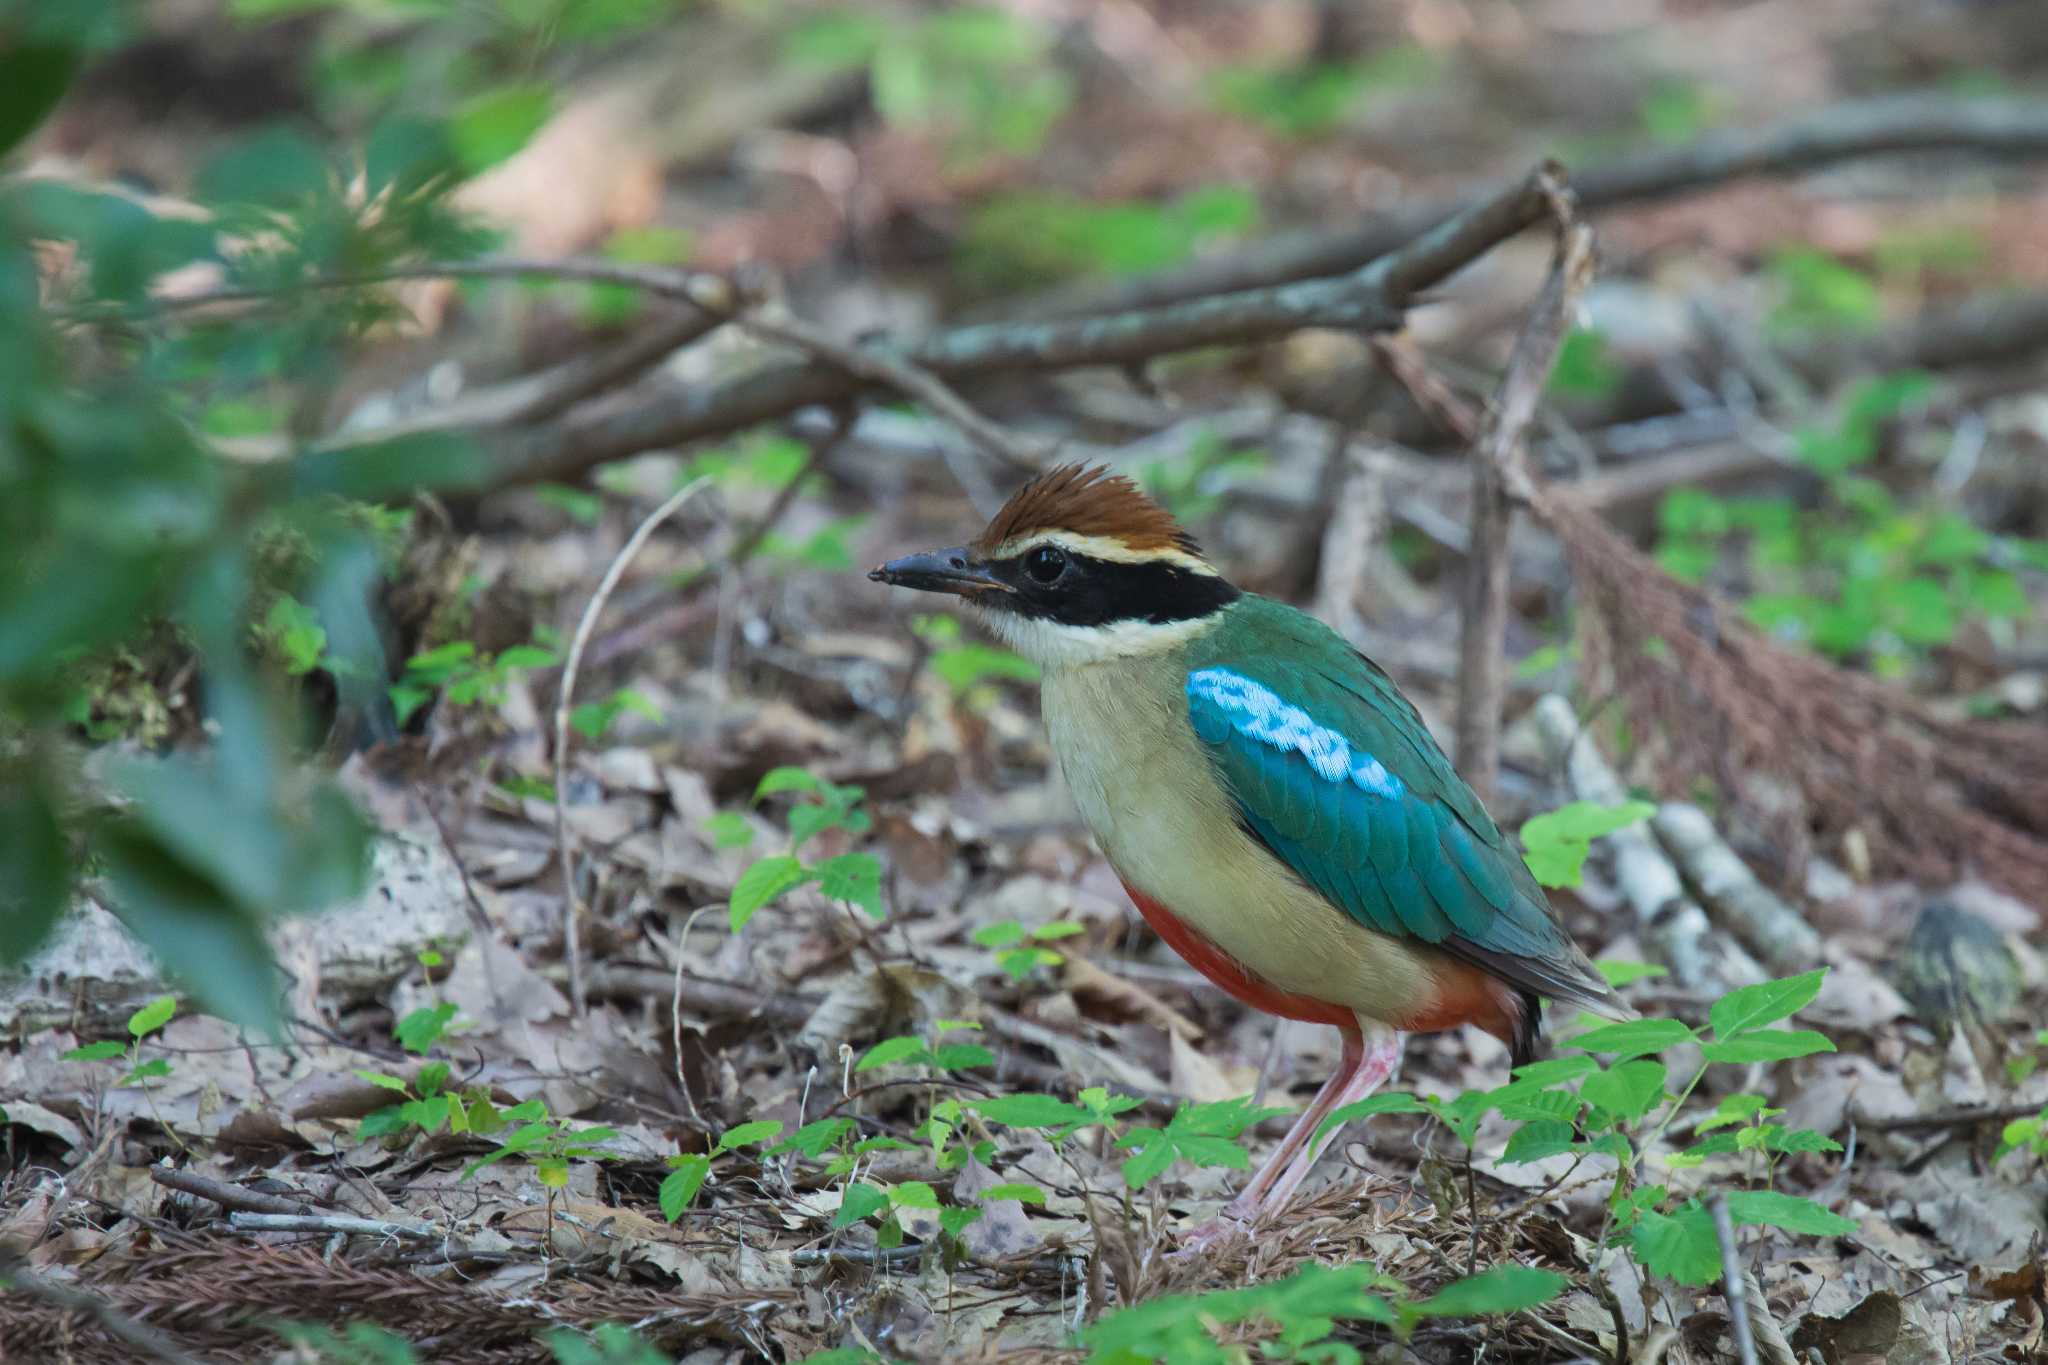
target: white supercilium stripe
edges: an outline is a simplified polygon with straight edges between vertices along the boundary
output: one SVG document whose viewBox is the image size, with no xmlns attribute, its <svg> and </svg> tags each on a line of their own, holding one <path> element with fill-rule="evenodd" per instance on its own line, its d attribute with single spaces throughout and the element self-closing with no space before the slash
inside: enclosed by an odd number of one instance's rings
<svg viewBox="0 0 2048 1365">
<path fill-rule="evenodd" d="M 1217 569 L 1199 557 L 1172 547 L 1134 550 L 1115 537 L 1081 535 L 1066 531 L 1040 531 L 1005 541 L 987 556 L 994 560 L 1005 560 L 1021 555 L 1041 545 L 1055 545 L 1072 553 L 1111 563 L 1163 563 L 1208 576 L 1217 576 Z"/>
</svg>

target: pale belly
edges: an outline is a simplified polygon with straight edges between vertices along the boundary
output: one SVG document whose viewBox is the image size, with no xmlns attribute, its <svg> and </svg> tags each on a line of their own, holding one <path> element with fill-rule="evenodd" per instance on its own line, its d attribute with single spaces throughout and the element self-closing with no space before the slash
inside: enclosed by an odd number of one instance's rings
<svg viewBox="0 0 2048 1365">
<path fill-rule="evenodd" d="M 1048 730 L 1061 770 L 1082 816 L 1120 877 L 1135 891 L 1150 897 L 1250 972 L 1280 990 L 1354 1010 L 1369 1018 L 1393 1021 L 1413 1016 L 1434 995 L 1432 958 L 1359 924 L 1294 876 L 1243 830 L 1185 715 L 1184 697 L 1146 686 L 1132 668 L 1091 665 L 1048 675 L 1044 696 Z M 1058 720 L 1062 715 L 1094 718 L 1085 735 Z"/>
</svg>

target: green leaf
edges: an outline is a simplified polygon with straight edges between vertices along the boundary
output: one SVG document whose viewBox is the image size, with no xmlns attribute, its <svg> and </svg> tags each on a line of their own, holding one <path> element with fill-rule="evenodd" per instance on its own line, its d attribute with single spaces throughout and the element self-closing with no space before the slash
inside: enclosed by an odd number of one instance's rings
<svg viewBox="0 0 2048 1365">
<path fill-rule="evenodd" d="M 821 894 L 829 899 L 853 904 L 878 920 L 885 916 L 880 894 L 880 863 L 878 858 L 868 853 L 850 852 L 820 861 L 809 868 L 809 873 L 818 879 Z"/>
<path fill-rule="evenodd" d="M 1657 1060 L 1635 1060 L 1620 1063 L 1610 1069 L 1586 1077 L 1578 1090 L 1581 1098 L 1600 1109 L 1623 1119 L 1638 1120 L 1664 1099 L 1668 1075 L 1666 1066 Z"/>
<path fill-rule="evenodd" d="M 196 874 L 131 823 L 118 822 L 104 829 L 94 845 L 108 874 L 114 910 L 208 1013 L 271 1037 L 280 1032 L 279 981 L 261 925 L 211 881 Z"/>
<path fill-rule="evenodd" d="M 1516 1068 L 1513 1073 L 1516 1081 L 1541 1086 L 1546 1086 L 1591 1075 L 1599 1070 L 1599 1064 L 1589 1056 L 1565 1056 L 1545 1059 Z"/>
<path fill-rule="evenodd" d="M 926 1055 L 926 1048 L 922 1039 L 911 1036 L 900 1036 L 882 1040 L 869 1049 L 855 1064 L 855 1072 L 863 1072 L 897 1062 Z"/>
<path fill-rule="evenodd" d="M 1722 1270 L 1719 1244 L 1711 1214 L 1698 1204 L 1689 1204 L 1670 1216 L 1647 1210 L 1640 1212 L 1629 1237 L 1639 1262 L 1653 1274 L 1665 1276 L 1689 1286 L 1702 1286 L 1718 1280 Z"/>
<path fill-rule="evenodd" d="M 742 847 L 750 843 L 754 836 L 753 827 L 742 814 L 732 811 L 716 812 L 705 820 L 704 829 L 711 839 L 714 847 L 721 849 Z"/>
<path fill-rule="evenodd" d="M 448 129 L 449 142 L 463 169 L 473 175 L 510 158 L 523 148 L 548 120 L 553 111 L 553 92 L 545 85 L 512 85 L 493 89 L 471 99 L 458 110 Z"/>
<path fill-rule="evenodd" d="M 1619 988 L 1639 980 L 1663 977 L 1670 975 L 1667 968 L 1654 964 L 1609 960 L 1602 959 L 1594 964 L 1610 985 Z"/>
<path fill-rule="evenodd" d="M 1736 989 L 1723 996 L 1711 1006 L 1709 1017 L 1717 1038 L 1727 1040 L 1789 1016 L 1813 1000 L 1820 990 L 1827 969 L 1821 968 L 1791 977 Z"/>
<path fill-rule="evenodd" d="M 13 772 L 0 792 L 0 965 L 21 960 L 39 946 L 67 904 L 71 882 L 71 870 L 65 840 L 49 793 L 38 784 L 38 774 Z"/>
<path fill-rule="evenodd" d="M 1093 1121 L 1094 1117 L 1089 1111 L 1045 1094 L 1025 1093 L 974 1100 L 969 1106 L 990 1121 L 1014 1128 L 1048 1128 Z"/>
<path fill-rule="evenodd" d="M 723 1133 L 710 1155 L 716 1156 L 742 1147 L 756 1145 L 766 1142 L 780 1135 L 784 1126 L 780 1120 L 758 1120 L 737 1125 Z"/>
<path fill-rule="evenodd" d="M 116 1084 L 122 1086 L 133 1085 L 143 1080 L 165 1077 L 171 1074 L 171 1069 L 168 1061 L 162 1058 L 152 1058 L 141 1063 L 132 1069 Z"/>
<path fill-rule="evenodd" d="M 1702 1052 L 1707 1061 L 1721 1063 L 1771 1062 L 1836 1051 L 1834 1044 L 1823 1034 L 1810 1030 L 1761 1029 L 1724 1042 L 1703 1043 Z"/>
<path fill-rule="evenodd" d="M 824 785 L 818 777 L 805 768 L 794 766 L 781 766 L 769 770 L 757 783 L 753 799 L 757 802 L 770 795 L 788 791 L 798 791 L 815 794 L 820 793 Z"/>
<path fill-rule="evenodd" d="M 61 1054 L 60 1060 L 73 1061 L 92 1061 L 105 1060 L 126 1056 L 128 1046 L 116 1040 L 102 1040 L 73 1049 Z"/>
<path fill-rule="evenodd" d="M 1170 1167 L 1175 1155 L 1174 1144 L 1157 1130 L 1137 1130 L 1145 1135 L 1137 1153 L 1122 1163 L 1122 1174 L 1128 1187 L 1134 1191 L 1141 1190 Z M 1126 1137 L 1137 1137 L 1137 1132 Z"/>
<path fill-rule="evenodd" d="M 1662 1051 L 1695 1040 L 1695 1031 L 1675 1019 L 1649 1018 L 1596 1028 L 1565 1041 L 1564 1045 L 1589 1052 L 1614 1054 L 1624 1058 Z"/>
<path fill-rule="evenodd" d="M 1647 802 L 1633 801 L 1611 806 L 1587 801 L 1575 801 L 1556 810 L 1532 818 L 1523 825 L 1519 834 L 1527 850 L 1526 860 L 1533 875 L 1546 887 L 1578 886 L 1591 840 L 1635 824 L 1653 814 L 1656 808 Z"/>
<path fill-rule="evenodd" d="M 1421 1317 L 1461 1317 L 1516 1312 L 1551 1301 L 1570 1285 L 1565 1275 L 1523 1266 L 1503 1265 L 1455 1282 L 1408 1310 Z"/>
<path fill-rule="evenodd" d="M 236 203 L 274 208 L 290 206 L 328 191 L 333 176 L 320 146 L 299 131 L 275 124 L 237 140 L 213 156 L 199 171 L 197 183 L 201 198 L 218 203 Z"/>
<path fill-rule="evenodd" d="M 1539 1120 L 1523 1124 L 1512 1133 L 1500 1159 L 1502 1164 L 1522 1164 L 1548 1158 L 1571 1150 L 1576 1137 L 1570 1123 L 1551 1120 Z"/>
<path fill-rule="evenodd" d="M 357 1078 L 377 1087 L 403 1094 L 409 1092 L 409 1085 L 401 1078 L 385 1073 L 361 1069 L 357 1069 L 352 1072 Z"/>
<path fill-rule="evenodd" d="M 174 1015 L 176 1008 L 176 996 L 166 994 L 156 998 L 132 1013 L 127 1022 L 127 1028 L 131 1036 L 138 1040 L 163 1027 Z"/>
<path fill-rule="evenodd" d="M 940 1206 L 940 1200 L 934 1188 L 928 1183 L 921 1181 L 907 1181 L 894 1186 L 889 1193 L 889 1201 L 893 1207 L 926 1210 L 937 1210 Z"/>
<path fill-rule="evenodd" d="M 1037 1185 L 1021 1183 L 1001 1183 L 988 1188 L 973 1197 L 983 1202 L 1010 1200 L 1039 1205 L 1045 1204 L 1047 1199 L 1045 1191 Z"/>
<path fill-rule="evenodd" d="M 832 1228 L 842 1228 L 878 1213 L 889 1207 L 889 1196 L 881 1189 L 863 1182 L 851 1182 L 845 1189 L 840 1206 L 831 1223 Z"/>
<path fill-rule="evenodd" d="M 78 47 L 41 42 L 17 42 L 0 47 L 0 155 L 4 155 L 26 138 L 58 104 L 81 65 L 82 53 Z"/>
<path fill-rule="evenodd" d="M 679 1164 L 665 1176 L 658 1190 L 658 1203 L 664 1219 L 671 1223 L 676 1222 L 691 1204 L 705 1182 L 711 1169 L 710 1159 L 702 1154 L 687 1154 L 679 1159 Z"/>
<path fill-rule="evenodd" d="M 1001 921 L 979 927 L 971 935 L 971 939 L 979 945 L 993 949 L 1005 948 L 1023 941 L 1026 936 L 1026 929 L 1016 921 Z"/>
<path fill-rule="evenodd" d="M 952 1044 L 936 1048 L 932 1054 L 931 1063 L 938 1070 L 947 1071 L 994 1067 L 996 1063 L 995 1055 L 986 1047 L 976 1044 Z"/>
<path fill-rule="evenodd" d="M 1788 1231 L 1819 1236 L 1846 1236 L 1858 1231 L 1858 1223 L 1832 1212 L 1811 1200 L 1770 1190 L 1733 1191 L 1726 1197 L 1731 1218 L 1736 1224 L 1773 1226 Z"/>
<path fill-rule="evenodd" d="M 394 1029 L 394 1037 L 405 1050 L 416 1053 L 424 1053 L 442 1038 L 458 1009 L 453 1003 L 443 1002 L 434 1006 L 417 1008 L 398 1021 Z"/>
<path fill-rule="evenodd" d="M 1426 1105 L 1412 1094 L 1401 1092 L 1389 1092 L 1372 1096 L 1340 1107 L 1327 1115 L 1316 1131 L 1310 1144 L 1312 1152 L 1319 1149 L 1328 1135 L 1352 1120 L 1390 1113 L 1415 1113 L 1428 1112 Z"/>
<path fill-rule="evenodd" d="M 795 1152 L 813 1159 L 820 1158 L 856 1127 L 854 1121 L 847 1118 L 828 1118 L 807 1123 L 784 1141 L 769 1149 L 767 1155 L 782 1155 Z"/>
<path fill-rule="evenodd" d="M 756 912 L 782 894 L 804 882 L 807 875 L 799 860 L 791 855 L 774 855 L 757 861 L 742 874 L 732 891 L 729 904 L 730 926 L 733 933 L 740 933 Z"/>
</svg>

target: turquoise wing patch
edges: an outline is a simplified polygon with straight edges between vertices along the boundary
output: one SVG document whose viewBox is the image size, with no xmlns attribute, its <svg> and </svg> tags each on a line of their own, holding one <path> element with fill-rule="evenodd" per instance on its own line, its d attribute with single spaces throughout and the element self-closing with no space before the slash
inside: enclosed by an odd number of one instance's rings
<svg viewBox="0 0 2048 1365">
<path fill-rule="evenodd" d="M 1367 735 L 1390 741 L 1398 721 L 1371 713 L 1371 700 L 1305 678 L 1287 695 L 1249 668 L 1214 666 L 1193 670 L 1185 682 L 1191 726 L 1217 763 L 1246 825 L 1298 876 L 1359 922 L 1382 933 L 1432 944 L 1456 939 L 1499 953 L 1540 959 L 1556 952 L 1562 939 L 1542 907 L 1520 889 L 1512 850 L 1491 844 L 1500 837 L 1487 822 L 1483 843 L 1443 790 L 1457 780 L 1429 740 L 1426 757 L 1391 741 L 1374 746 Z"/>
</svg>

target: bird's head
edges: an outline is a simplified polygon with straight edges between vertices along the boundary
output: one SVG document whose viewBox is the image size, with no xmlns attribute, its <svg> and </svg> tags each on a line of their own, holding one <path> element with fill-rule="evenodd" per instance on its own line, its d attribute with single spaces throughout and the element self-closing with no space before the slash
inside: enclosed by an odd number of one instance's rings
<svg viewBox="0 0 2048 1365">
<path fill-rule="evenodd" d="M 1240 594 L 1201 554 L 1197 544 L 1168 511 L 1130 480 L 1101 466 L 1065 465 L 1037 477 L 1012 496 L 977 539 L 964 545 L 901 557 L 870 571 L 872 581 L 961 596 L 981 611 L 993 631 L 1040 666 L 1055 667 L 1163 650 L 1201 631 Z"/>
</svg>

